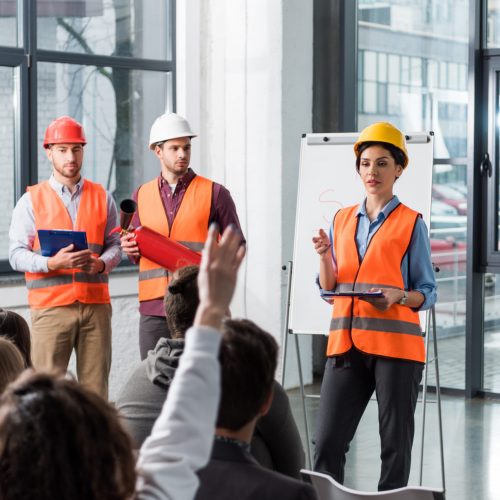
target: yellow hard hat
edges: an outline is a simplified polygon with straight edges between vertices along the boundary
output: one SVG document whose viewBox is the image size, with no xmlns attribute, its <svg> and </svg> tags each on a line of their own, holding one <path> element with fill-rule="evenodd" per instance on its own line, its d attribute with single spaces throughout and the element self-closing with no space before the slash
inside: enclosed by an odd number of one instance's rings
<svg viewBox="0 0 500 500">
<path fill-rule="evenodd" d="M 405 137 L 400 130 L 395 127 L 390 123 L 386 122 L 377 122 L 365 128 L 360 134 L 357 141 L 354 145 L 354 151 L 357 158 L 359 155 L 359 149 L 362 144 L 366 142 L 379 142 L 391 144 L 401 150 L 404 156 L 404 163 L 402 166 L 404 169 L 408 165 L 409 159 L 405 143 Z"/>
</svg>

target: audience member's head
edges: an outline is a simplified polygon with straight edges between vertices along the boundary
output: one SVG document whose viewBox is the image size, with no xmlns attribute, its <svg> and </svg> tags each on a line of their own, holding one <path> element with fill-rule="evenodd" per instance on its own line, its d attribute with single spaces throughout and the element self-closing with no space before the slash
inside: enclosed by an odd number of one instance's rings
<svg viewBox="0 0 500 500">
<path fill-rule="evenodd" d="M 0 308 L 0 336 L 9 339 L 15 344 L 23 356 L 25 361 L 25 367 L 32 367 L 31 358 L 31 346 L 29 326 L 24 318 L 15 312 Z"/>
<path fill-rule="evenodd" d="M 18 348 L 8 339 L 0 337 L 0 395 L 2 394 L 8 384 L 17 378 L 17 377 L 25 368 L 25 362 Z"/>
<path fill-rule="evenodd" d="M 164 302 L 167 324 L 172 338 L 177 339 L 183 339 L 187 329 L 193 325 L 196 312 L 199 302 L 199 298 L 197 282 L 199 267 L 192 265 L 177 270 L 173 275 L 173 279 L 168 286 L 168 292 L 165 296 Z"/>
<path fill-rule="evenodd" d="M 65 499 L 80 500 L 125 500 L 133 497 L 135 489 L 135 479 L 134 460 L 130 438 L 120 425 L 115 409 L 97 395 L 83 388 L 75 380 L 68 380 L 58 375 L 26 371 L 14 382 L 9 385 L 0 399 L 0 498 L 5 500 L 36 498 L 42 500 Z"/>
<path fill-rule="evenodd" d="M 263 408 L 269 405 L 273 384 L 277 361 L 278 346 L 274 338 L 251 321 L 247 320 L 225 320 L 222 331 L 223 335 L 219 357 L 221 365 L 222 392 L 216 427 L 237 431 L 263 412 Z"/>
</svg>

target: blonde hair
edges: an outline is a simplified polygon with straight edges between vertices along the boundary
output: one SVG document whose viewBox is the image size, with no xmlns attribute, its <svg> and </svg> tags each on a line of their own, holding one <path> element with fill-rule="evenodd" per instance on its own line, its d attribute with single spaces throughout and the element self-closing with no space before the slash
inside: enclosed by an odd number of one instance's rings
<svg viewBox="0 0 500 500">
<path fill-rule="evenodd" d="M 25 361 L 19 349 L 9 340 L 0 337 L 0 394 L 2 394 L 8 384 L 17 378 L 17 377 L 25 368 Z"/>
</svg>

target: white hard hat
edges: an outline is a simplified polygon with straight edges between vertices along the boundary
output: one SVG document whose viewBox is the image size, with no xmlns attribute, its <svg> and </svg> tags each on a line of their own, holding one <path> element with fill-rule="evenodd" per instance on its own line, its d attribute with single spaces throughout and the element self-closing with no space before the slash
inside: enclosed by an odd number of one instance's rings
<svg viewBox="0 0 500 500">
<path fill-rule="evenodd" d="M 166 113 L 156 119 L 151 128 L 149 142 L 150 149 L 154 150 L 156 144 L 171 139 L 183 137 L 196 137 L 196 134 L 193 133 L 187 120 L 181 116 L 174 113 Z"/>
</svg>

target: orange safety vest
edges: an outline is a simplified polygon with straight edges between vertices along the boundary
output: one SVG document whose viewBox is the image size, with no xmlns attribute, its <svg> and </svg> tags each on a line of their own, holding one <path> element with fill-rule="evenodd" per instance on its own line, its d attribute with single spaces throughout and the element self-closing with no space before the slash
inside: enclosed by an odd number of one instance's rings
<svg viewBox="0 0 500 500">
<path fill-rule="evenodd" d="M 355 239 L 358 222 L 357 212 L 358 206 L 348 207 L 337 212 L 334 224 L 334 244 L 338 270 L 336 291 L 365 291 L 371 288 L 393 288 L 404 289 L 404 281 L 401 272 L 401 263 L 408 250 L 415 225 L 419 214 L 400 203 L 390 214 L 373 236 L 362 261 L 359 255 Z M 403 305 L 394 304 L 386 311 L 380 311 L 368 302 L 351 297 L 335 297 L 327 349 L 327 356 L 340 355 L 350 350 L 353 345 L 361 351 L 380 356 L 425 362 L 425 351 L 418 313 Z"/>
<path fill-rule="evenodd" d="M 201 251 L 208 235 L 209 216 L 211 211 L 213 182 L 197 174 L 189 184 L 184 195 L 180 206 L 173 223 L 170 227 L 158 186 L 158 178 L 140 186 L 138 193 L 138 213 L 142 225 L 179 242 L 196 251 Z M 165 296 L 166 289 L 171 277 L 169 271 L 141 255 L 139 266 L 139 301 L 144 301 L 162 298 Z"/>
<path fill-rule="evenodd" d="M 95 258 L 101 255 L 103 250 L 107 217 L 107 194 L 103 187 L 88 180 L 84 180 L 80 202 L 74 227 L 67 209 L 60 198 L 47 181 L 27 188 L 30 193 L 33 208 L 35 223 L 35 229 L 60 229 L 85 231 L 89 248 Z M 89 304 L 101 304 L 110 302 L 107 273 L 92 275 L 76 269 L 63 269 L 46 273 L 25 273 L 26 282 L 28 290 L 28 303 L 34 309 L 68 305 L 77 301 Z M 33 251 L 40 254 L 40 243 L 37 234 L 33 244 Z"/>
</svg>

